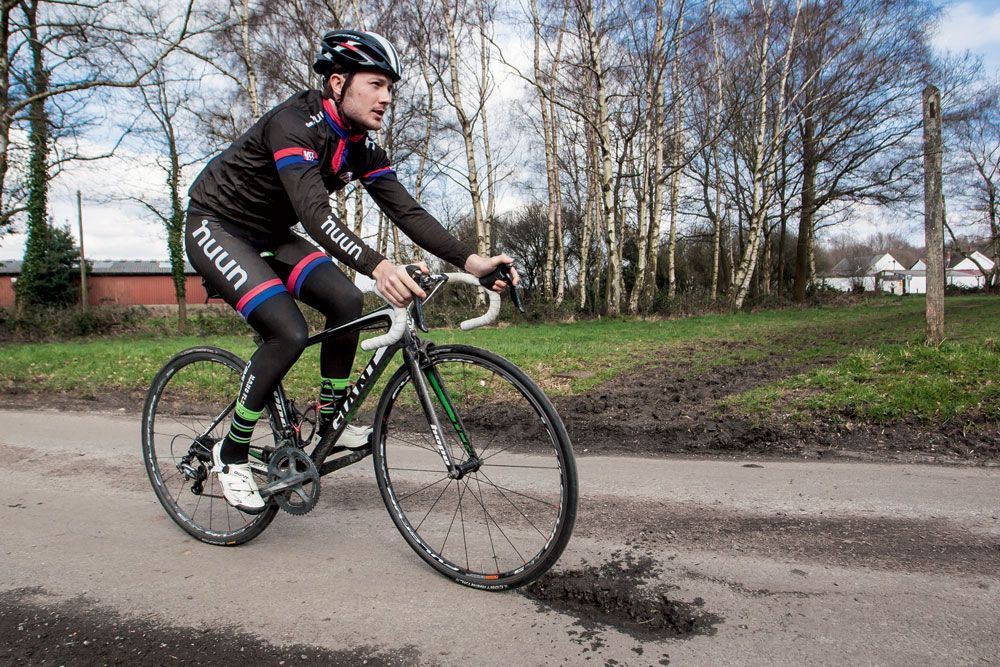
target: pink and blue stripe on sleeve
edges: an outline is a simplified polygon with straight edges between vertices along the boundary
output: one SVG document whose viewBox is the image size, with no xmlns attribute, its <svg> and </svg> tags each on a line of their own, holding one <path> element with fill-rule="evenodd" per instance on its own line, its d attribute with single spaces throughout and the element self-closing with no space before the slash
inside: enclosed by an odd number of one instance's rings
<svg viewBox="0 0 1000 667">
<path fill-rule="evenodd" d="M 364 184 L 369 184 L 380 177 L 390 174 L 394 174 L 395 172 L 391 166 L 386 166 L 367 173 L 362 176 L 361 179 Z"/>
<path fill-rule="evenodd" d="M 247 319 L 253 310 L 266 300 L 278 294 L 287 292 L 280 279 L 275 278 L 259 285 L 248 292 L 237 303 L 236 308 L 243 318 Z"/>
<path fill-rule="evenodd" d="M 318 155 L 314 150 L 300 147 L 293 147 L 280 150 L 273 154 L 276 166 L 279 171 L 288 166 L 318 162 Z"/>
</svg>

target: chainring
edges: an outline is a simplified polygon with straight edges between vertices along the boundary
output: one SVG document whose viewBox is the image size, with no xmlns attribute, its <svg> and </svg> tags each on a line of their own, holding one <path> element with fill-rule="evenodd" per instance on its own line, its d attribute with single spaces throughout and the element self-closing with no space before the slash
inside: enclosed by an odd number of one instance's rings
<svg viewBox="0 0 1000 667">
<path fill-rule="evenodd" d="M 320 476 L 312 459 L 297 447 L 287 446 L 277 449 L 272 453 L 268 464 L 267 479 L 269 484 L 283 480 L 297 473 L 307 473 L 308 479 L 270 496 L 282 510 L 293 515 L 305 515 L 316 506 L 320 495 Z"/>
</svg>

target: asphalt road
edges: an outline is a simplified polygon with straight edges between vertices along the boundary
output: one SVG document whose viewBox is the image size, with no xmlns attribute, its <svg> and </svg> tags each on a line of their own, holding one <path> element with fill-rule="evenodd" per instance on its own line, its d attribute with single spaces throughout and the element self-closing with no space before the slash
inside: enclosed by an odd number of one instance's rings
<svg viewBox="0 0 1000 667">
<path fill-rule="evenodd" d="M 538 601 L 517 592 L 485 594 L 448 582 L 422 563 L 397 534 L 380 500 L 368 460 L 325 478 L 320 506 L 306 517 L 280 516 L 260 538 L 240 548 L 211 547 L 192 540 L 168 519 L 149 487 L 140 458 L 137 416 L 0 410 L 0 662 L 36 664 L 231 664 L 236 661 L 266 664 L 576 665 L 865 664 L 917 665 L 1000 664 L 1000 468 L 817 462 L 578 457 L 582 497 L 576 533 L 550 581 L 565 588 L 593 588 L 594 595 Z M 665 596 L 701 619 L 690 635 L 648 630 L 627 611 L 657 596 Z M 592 597 L 611 610 L 607 617 L 587 604 Z"/>
</svg>

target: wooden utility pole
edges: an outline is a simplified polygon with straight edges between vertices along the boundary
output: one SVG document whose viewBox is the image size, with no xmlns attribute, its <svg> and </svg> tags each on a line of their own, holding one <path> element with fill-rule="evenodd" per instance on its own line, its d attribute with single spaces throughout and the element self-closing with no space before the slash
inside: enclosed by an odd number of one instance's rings
<svg viewBox="0 0 1000 667">
<path fill-rule="evenodd" d="M 82 196 L 79 190 L 77 192 L 78 214 L 79 241 L 80 245 L 80 258 L 79 262 L 80 266 L 81 308 L 86 310 L 88 306 L 88 298 L 86 276 L 86 265 L 84 249 L 83 224 L 82 211 Z"/>
<path fill-rule="evenodd" d="M 942 187 L 942 149 L 940 93 L 936 86 L 928 85 L 923 92 L 924 154 L 923 153 L 925 190 L 924 197 L 924 211 L 926 258 L 926 341 L 928 345 L 938 345 L 944 340 L 944 285 L 945 279 L 943 227 L 944 217 Z"/>
</svg>

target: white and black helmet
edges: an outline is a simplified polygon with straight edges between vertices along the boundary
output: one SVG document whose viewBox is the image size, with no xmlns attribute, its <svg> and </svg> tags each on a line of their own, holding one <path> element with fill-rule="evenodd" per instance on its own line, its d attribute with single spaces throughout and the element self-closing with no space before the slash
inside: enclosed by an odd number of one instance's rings
<svg viewBox="0 0 1000 667">
<path fill-rule="evenodd" d="M 342 29 L 326 32 L 322 39 L 320 51 L 312 67 L 320 75 L 327 76 L 332 70 L 335 63 L 350 72 L 359 71 L 374 71 L 386 74 L 395 82 L 402 78 L 402 68 L 397 51 L 387 39 L 373 32 Z"/>
</svg>

